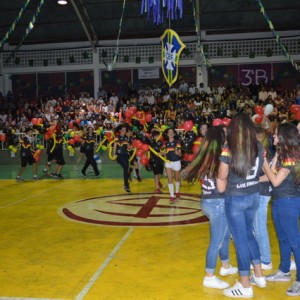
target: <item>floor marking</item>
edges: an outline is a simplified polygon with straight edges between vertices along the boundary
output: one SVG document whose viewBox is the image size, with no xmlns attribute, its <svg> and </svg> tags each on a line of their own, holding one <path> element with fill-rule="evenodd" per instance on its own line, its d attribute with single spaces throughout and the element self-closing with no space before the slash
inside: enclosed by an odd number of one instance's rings
<svg viewBox="0 0 300 300">
<path fill-rule="evenodd" d="M 95 274 L 91 277 L 89 281 L 79 294 L 76 296 L 75 300 L 81 300 L 86 296 L 88 292 L 105 269 L 110 262 L 115 256 L 123 244 L 128 238 L 133 231 L 134 229 L 134 227 L 130 227 L 129 229 L 123 237 L 115 247 L 110 253 L 104 261 L 103 263 L 98 269 Z"/>
<path fill-rule="evenodd" d="M 9 300 L 63 300 L 65 299 L 49 298 L 30 298 L 14 297 L 0 297 L 0 300 L 6 300 L 4 299 Z"/>
<path fill-rule="evenodd" d="M 49 191 L 53 191 L 55 189 L 52 187 L 46 190 L 42 190 L 40 193 L 29 196 L 25 198 L 23 198 L 14 202 L 6 204 L 7 205 L 0 206 L 0 209 L 6 208 L 22 202 L 36 197 L 46 193 Z M 35 299 L 37 298 L 33 298 L 31 299 Z M 18 299 L 20 298 L 15 298 Z M 1 296 L 0 298 L 1 300 Z"/>
</svg>

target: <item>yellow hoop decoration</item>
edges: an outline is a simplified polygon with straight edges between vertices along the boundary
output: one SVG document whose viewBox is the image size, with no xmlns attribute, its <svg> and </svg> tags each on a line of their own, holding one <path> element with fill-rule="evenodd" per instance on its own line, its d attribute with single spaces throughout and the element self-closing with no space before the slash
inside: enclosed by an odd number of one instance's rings
<svg viewBox="0 0 300 300">
<path fill-rule="evenodd" d="M 56 136 L 57 135 L 53 134 L 53 138 L 54 142 L 53 146 L 50 151 L 51 154 L 54 150 L 57 142 L 56 140 Z"/>
<path fill-rule="evenodd" d="M 112 144 L 117 140 L 114 140 L 110 142 L 108 146 L 109 150 L 108 155 L 109 153 L 109 158 L 112 160 L 116 160 L 117 159 L 117 155 L 115 156 L 112 155 Z"/>
<path fill-rule="evenodd" d="M 159 135 L 156 139 L 156 141 L 157 143 L 160 139 L 163 133 L 163 131 L 161 130 L 159 130 Z M 160 128 L 159 127 L 159 129 L 160 129 Z"/>
<path fill-rule="evenodd" d="M 96 154 L 100 149 L 101 147 L 107 139 L 107 137 L 104 137 L 103 142 L 102 140 L 98 147 L 96 151 Z"/>
<path fill-rule="evenodd" d="M 133 152 L 130 158 L 129 157 L 129 161 L 130 163 L 133 159 L 136 153 L 137 149 L 138 148 L 134 148 Z"/>
<path fill-rule="evenodd" d="M 149 145 L 149 150 L 164 161 L 165 162 L 171 162 L 168 160 L 157 152 L 151 147 Z"/>
</svg>

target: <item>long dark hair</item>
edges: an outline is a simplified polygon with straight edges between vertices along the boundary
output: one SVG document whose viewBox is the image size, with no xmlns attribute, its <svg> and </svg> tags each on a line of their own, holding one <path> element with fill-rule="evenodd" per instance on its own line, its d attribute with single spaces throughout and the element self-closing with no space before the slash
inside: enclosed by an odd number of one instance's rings
<svg viewBox="0 0 300 300">
<path fill-rule="evenodd" d="M 216 178 L 217 176 L 220 162 L 219 160 L 220 154 L 221 156 L 222 147 L 225 141 L 225 134 L 224 130 L 222 126 L 218 126 L 214 127 L 210 127 L 207 132 L 200 145 L 199 150 L 195 159 L 186 168 L 181 171 L 181 177 L 189 182 L 191 182 L 197 179 L 202 179 L 206 177 L 211 178 Z"/>
<path fill-rule="evenodd" d="M 254 124 L 248 115 L 244 113 L 237 113 L 232 119 L 228 128 L 227 139 L 229 149 L 231 153 L 230 169 L 237 175 L 242 178 L 246 178 L 248 173 L 255 164 L 256 159 L 258 155 L 258 147 L 257 143 L 256 132 Z"/>
<path fill-rule="evenodd" d="M 277 143 L 278 157 L 279 162 L 285 161 L 288 159 L 292 159 L 295 163 L 292 169 L 292 171 L 295 176 L 295 178 L 298 185 L 300 182 L 300 136 L 298 132 L 297 128 L 294 124 L 290 123 L 283 123 L 278 125 L 277 129 L 278 145 Z"/>
</svg>

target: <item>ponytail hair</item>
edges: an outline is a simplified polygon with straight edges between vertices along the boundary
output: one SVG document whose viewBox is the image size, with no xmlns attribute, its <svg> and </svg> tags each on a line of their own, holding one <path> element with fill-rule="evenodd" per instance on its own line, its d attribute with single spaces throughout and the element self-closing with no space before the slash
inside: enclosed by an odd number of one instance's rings
<svg viewBox="0 0 300 300">
<path fill-rule="evenodd" d="M 217 126 L 215 127 L 210 127 L 207 132 L 200 145 L 199 150 L 194 160 L 186 168 L 182 170 L 181 174 L 181 178 L 188 181 L 188 182 L 192 182 L 196 179 L 202 180 L 206 177 L 211 178 L 216 178 L 217 176 L 220 162 L 219 158 L 221 154 L 223 145 L 225 141 L 225 134 L 224 130 L 222 126 Z"/>
</svg>

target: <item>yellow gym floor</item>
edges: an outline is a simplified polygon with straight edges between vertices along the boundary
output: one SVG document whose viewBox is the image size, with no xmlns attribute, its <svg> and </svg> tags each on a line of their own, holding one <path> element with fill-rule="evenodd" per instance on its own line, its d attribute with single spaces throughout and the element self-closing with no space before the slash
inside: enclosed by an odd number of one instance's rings
<svg viewBox="0 0 300 300">
<path fill-rule="evenodd" d="M 209 226 L 202 214 L 199 204 L 199 186 L 183 182 L 181 187 L 182 199 L 174 205 L 169 205 L 168 191 L 165 187 L 163 195 L 152 194 L 154 188 L 153 179 L 146 179 L 141 182 L 133 181 L 131 185 L 132 194 L 124 193 L 122 179 L 99 179 L 78 179 L 26 181 L 18 184 L 15 180 L 0 180 L 0 255 L 1 259 L 0 272 L 0 299 L 31 299 L 144 300 L 226 299 L 221 290 L 203 288 L 202 283 L 205 272 L 205 255 L 209 240 Z M 291 299 L 284 293 L 291 283 L 269 283 L 265 289 L 254 287 L 254 299 Z M 279 259 L 277 242 L 269 213 L 269 228 L 272 247 L 272 256 L 274 268 L 278 266 Z M 231 263 L 236 266 L 235 251 L 231 242 Z M 237 278 L 235 274 L 224 279 L 232 285 Z M 295 278 L 295 270 L 291 275 Z M 162 182 L 166 184 L 165 177 Z"/>
</svg>

